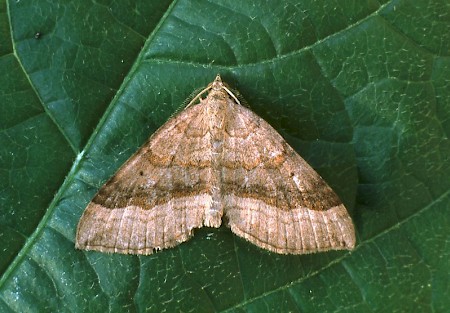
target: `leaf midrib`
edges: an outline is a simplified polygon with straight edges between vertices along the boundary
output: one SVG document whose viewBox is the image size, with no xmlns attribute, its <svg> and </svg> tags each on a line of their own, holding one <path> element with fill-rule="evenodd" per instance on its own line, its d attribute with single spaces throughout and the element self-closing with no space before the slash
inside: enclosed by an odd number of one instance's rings
<svg viewBox="0 0 450 313">
<path fill-rule="evenodd" d="M 136 60 L 128 73 L 125 77 L 123 83 L 116 93 L 110 104 L 101 118 L 97 126 L 90 137 L 83 150 L 77 156 L 66 178 L 50 203 L 46 212 L 37 226 L 34 232 L 29 236 L 24 245 L 20 250 L 17 255 L 5 271 L 0 280 L 0 290 L 20 265 L 29 251 L 41 234 L 47 225 L 48 220 L 50 219 L 59 201 L 64 193 L 70 186 L 74 180 L 78 171 L 83 163 L 85 154 L 91 147 L 106 122 L 108 117 L 115 106 L 119 96 L 131 80 L 130 78 L 133 76 L 144 57 L 143 51 L 146 51 L 161 26 L 170 14 L 178 1 L 174 0 L 168 8 L 154 29 L 141 49 Z M 46 113 L 51 119 L 60 131 L 75 153 L 77 153 L 77 149 L 73 145 L 51 114 L 46 110 L 44 104 L 43 106 Z M 11 34 L 13 34 L 9 4 L 7 0 L 7 9 Z M 17 56 L 14 41 L 13 43 L 14 53 L 24 73 L 26 72 Z M 43 103 L 28 76 L 27 77 L 30 84 L 42 104 Z"/>
</svg>

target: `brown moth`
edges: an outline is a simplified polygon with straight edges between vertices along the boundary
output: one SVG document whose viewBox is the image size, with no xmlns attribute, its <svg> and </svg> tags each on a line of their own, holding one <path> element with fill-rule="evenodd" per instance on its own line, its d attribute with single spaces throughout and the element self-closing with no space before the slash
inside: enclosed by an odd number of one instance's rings
<svg viewBox="0 0 450 313">
<path fill-rule="evenodd" d="M 193 229 L 205 226 L 219 228 L 224 217 L 227 224 L 235 234 L 264 249 L 281 254 L 300 254 L 331 250 L 353 249 L 355 245 L 355 235 L 353 223 L 346 209 L 336 194 L 326 183 L 286 142 L 269 124 L 246 107 L 242 106 L 218 75 L 212 83 L 195 97 L 185 109 L 165 123 L 119 170 L 99 191 L 84 211 L 77 228 L 76 247 L 80 249 L 133 254 L 151 254 L 156 250 L 173 247 L 189 239 L 193 234 Z M 200 97 L 208 91 L 206 99 Z M 199 98 L 199 104 L 191 104 Z"/>
</svg>

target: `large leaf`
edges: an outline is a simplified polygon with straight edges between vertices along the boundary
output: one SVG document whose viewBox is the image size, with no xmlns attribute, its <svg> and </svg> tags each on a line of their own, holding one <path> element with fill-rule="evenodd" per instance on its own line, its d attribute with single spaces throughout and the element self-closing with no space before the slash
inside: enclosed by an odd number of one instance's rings
<svg viewBox="0 0 450 313">
<path fill-rule="evenodd" d="M 392 1 L 172 1 L 11 1 L 0 4 L 0 298 L 0 312 L 133 312 L 137 311 L 166 312 L 190 311 L 195 312 L 338 312 L 445 312 L 450 306 L 449 288 L 450 170 L 450 8 L 446 0 Z M 142 143 L 179 108 L 192 91 L 209 83 L 218 73 L 244 96 L 252 109 L 268 121 L 320 172 L 346 203 L 354 219 L 358 235 L 357 248 L 352 252 L 334 252 L 300 256 L 281 256 L 263 251 L 232 235 L 228 228 L 198 230 L 191 241 L 150 256 L 113 255 L 74 250 L 74 235 L 80 215 L 97 190 Z"/>
</svg>

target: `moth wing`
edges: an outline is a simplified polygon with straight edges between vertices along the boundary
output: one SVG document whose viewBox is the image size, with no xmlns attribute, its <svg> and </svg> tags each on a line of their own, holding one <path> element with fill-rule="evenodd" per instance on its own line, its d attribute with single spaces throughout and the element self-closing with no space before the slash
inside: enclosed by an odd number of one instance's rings
<svg viewBox="0 0 450 313">
<path fill-rule="evenodd" d="M 346 209 L 337 195 L 315 171 L 286 142 L 267 122 L 245 107 L 237 104 L 230 112 L 225 126 L 224 155 L 222 160 L 224 192 L 224 213 L 233 232 L 260 247 L 280 254 L 301 254 L 340 249 L 352 249 L 355 244 L 355 235 L 353 223 Z"/>
<path fill-rule="evenodd" d="M 211 174 L 211 149 L 207 121 L 203 119 L 205 106 L 199 103 L 186 109 L 163 125 L 118 171 L 99 191 L 84 211 L 77 228 L 76 247 L 81 249 L 133 254 L 150 254 L 154 251 L 174 246 L 191 238 L 193 229 L 203 226 L 205 215 L 211 204 L 211 193 L 212 187 L 208 179 Z"/>
</svg>

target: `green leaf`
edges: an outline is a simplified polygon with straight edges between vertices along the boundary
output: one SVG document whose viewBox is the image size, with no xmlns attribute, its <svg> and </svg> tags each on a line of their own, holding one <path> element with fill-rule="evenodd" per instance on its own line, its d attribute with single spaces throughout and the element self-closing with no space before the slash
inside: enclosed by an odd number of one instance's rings
<svg viewBox="0 0 450 313">
<path fill-rule="evenodd" d="M 445 0 L 391 1 L 174 1 L 13 1 L 0 1 L 0 296 L 0 312 L 180 312 L 445 312 L 450 306 L 449 293 L 450 255 L 448 231 L 450 226 L 450 8 Z M 272 124 L 339 194 L 351 212 L 357 231 L 357 246 L 353 252 L 333 252 L 299 256 L 284 256 L 266 252 L 233 235 L 227 228 L 197 230 L 193 239 L 176 247 L 150 256 L 115 255 L 74 250 L 74 238 L 79 217 L 97 190 L 144 141 L 180 107 L 192 91 L 212 81 L 217 73 L 233 88 L 238 89 L 253 110 Z"/>
</svg>

